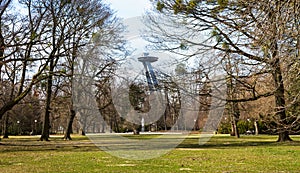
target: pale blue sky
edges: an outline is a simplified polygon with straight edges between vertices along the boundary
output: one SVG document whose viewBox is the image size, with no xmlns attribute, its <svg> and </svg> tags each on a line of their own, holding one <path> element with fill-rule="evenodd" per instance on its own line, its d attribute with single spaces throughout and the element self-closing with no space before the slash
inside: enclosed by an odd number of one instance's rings
<svg viewBox="0 0 300 173">
<path fill-rule="evenodd" d="M 143 16 L 147 10 L 151 9 L 152 7 L 150 0 L 103 0 L 103 2 L 109 4 L 112 9 L 116 11 L 117 17 L 123 18 L 125 26 L 127 26 L 127 30 L 128 32 L 124 35 L 130 45 L 135 50 L 129 58 L 128 56 L 126 63 L 122 65 L 121 69 L 125 71 L 120 70 L 120 74 L 126 75 L 130 74 L 135 74 L 134 71 L 139 72 L 144 68 L 141 63 L 137 61 L 138 57 L 142 56 L 142 53 L 146 52 L 150 53 L 151 56 L 155 56 L 160 57 L 159 61 L 154 63 L 155 67 L 166 74 L 173 70 L 175 67 L 172 66 L 176 59 L 170 57 L 170 55 L 165 52 L 159 52 L 147 49 L 146 47 L 149 43 L 140 37 L 141 33 L 145 27 L 141 20 L 141 16 Z M 132 77 L 136 77 L 135 75 Z"/>
<path fill-rule="evenodd" d="M 140 37 L 141 33 L 141 32 L 145 27 L 142 21 L 141 20 L 141 16 L 143 16 L 147 10 L 151 9 L 152 4 L 151 4 L 150 0 L 103 0 L 104 3 L 109 4 L 112 9 L 116 12 L 116 16 L 124 19 L 123 22 L 127 28 L 127 33 L 126 31 L 125 37 L 129 42 L 130 44 L 135 50 L 134 54 L 142 54 L 142 52 L 145 52 L 146 47 L 145 47 L 148 43 Z"/>
<path fill-rule="evenodd" d="M 127 18 L 139 16 L 142 16 L 143 14 L 146 10 L 151 8 L 151 4 L 150 0 L 103 0 L 103 2 L 104 2 L 111 5 L 111 8 L 115 10 L 117 16 L 125 19 Z"/>
</svg>

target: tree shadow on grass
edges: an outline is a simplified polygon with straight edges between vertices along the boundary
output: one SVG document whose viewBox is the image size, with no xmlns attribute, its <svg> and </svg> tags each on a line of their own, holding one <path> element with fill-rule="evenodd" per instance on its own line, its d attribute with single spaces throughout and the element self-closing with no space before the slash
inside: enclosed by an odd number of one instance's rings
<svg viewBox="0 0 300 173">
<path fill-rule="evenodd" d="M 89 151 L 99 151 L 99 148 L 95 146 L 92 142 L 86 139 L 84 139 L 68 141 L 58 138 L 50 138 L 50 141 L 41 141 L 40 142 L 38 138 L 24 138 L 20 139 L 7 139 L 0 141 L 0 153 L 9 152 L 33 151 L 37 151 L 35 152 L 42 151 L 61 151 L 65 152 L 70 151 L 74 152 Z"/>
<path fill-rule="evenodd" d="M 273 137 L 269 138 L 256 137 L 254 136 L 252 137 L 243 137 L 238 139 L 233 137 L 219 138 L 215 138 L 207 139 L 206 143 L 200 145 L 199 142 L 199 138 L 191 138 L 187 139 L 177 146 L 177 148 L 181 148 L 204 149 L 218 149 L 235 148 L 239 148 L 255 146 L 300 146 L 300 141 L 298 140 L 291 141 L 287 142 L 276 142 L 276 138 Z M 204 141 L 206 141 L 205 138 Z"/>
<path fill-rule="evenodd" d="M 66 141 L 60 138 L 50 138 L 50 141 L 39 141 L 39 138 L 23 138 L 19 139 L 14 138 L 12 139 L 7 139 L 0 141 L 0 153 L 7 152 L 33 151 L 46 151 L 69 152 L 91 152 L 100 151 L 99 147 L 87 138 L 75 138 L 71 141 Z M 238 139 L 234 137 L 224 136 L 220 136 L 204 139 L 206 138 L 202 138 L 206 143 L 202 145 L 199 145 L 199 137 L 195 136 L 186 138 L 183 142 L 176 147 L 178 149 L 215 149 L 238 148 L 259 146 L 264 146 L 268 147 L 273 146 L 300 146 L 300 139 L 298 136 L 293 142 L 288 142 L 280 143 L 276 142 L 277 136 L 243 136 Z M 147 146 L 143 148 L 140 148 L 140 150 L 147 150 Z M 156 149 L 166 149 L 162 147 Z"/>
</svg>

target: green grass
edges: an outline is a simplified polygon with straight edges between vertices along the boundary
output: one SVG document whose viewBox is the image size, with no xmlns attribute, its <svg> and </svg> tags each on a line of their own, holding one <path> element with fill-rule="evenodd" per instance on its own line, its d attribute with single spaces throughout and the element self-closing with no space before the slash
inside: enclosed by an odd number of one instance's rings
<svg viewBox="0 0 300 173">
<path fill-rule="evenodd" d="M 275 142 L 278 137 L 265 135 L 259 136 L 242 136 L 239 140 L 233 137 L 221 135 L 214 136 L 204 145 L 198 146 L 199 139 L 197 133 L 189 136 L 186 140 L 175 149 L 168 153 L 158 158 L 147 160 L 128 160 L 112 156 L 96 147 L 87 137 L 75 136 L 73 141 L 65 141 L 58 137 L 52 137 L 50 142 L 38 141 L 38 137 L 10 137 L 10 139 L 2 139 L 0 142 L 0 173 L 31 172 L 109 172 L 152 172 L 218 172 L 295 172 L 299 172 L 300 168 L 300 136 L 293 136 L 294 142 L 280 143 Z M 129 138 L 140 139 L 149 139 L 157 136 L 138 135 L 140 136 L 128 136 Z"/>
</svg>

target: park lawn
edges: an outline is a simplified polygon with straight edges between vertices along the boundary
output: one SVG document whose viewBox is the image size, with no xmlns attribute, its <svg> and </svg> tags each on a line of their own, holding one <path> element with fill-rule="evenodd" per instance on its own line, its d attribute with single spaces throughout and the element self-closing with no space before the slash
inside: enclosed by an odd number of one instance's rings
<svg viewBox="0 0 300 173">
<path fill-rule="evenodd" d="M 153 173 L 158 172 L 221 172 L 225 173 L 234 172 L 300 172 L 300 136 L 292 136 L 295 142 L 279 143 L 274 142 L 278 137 L 265 135 L 257 136 L 242 136 L 239 140 L 233 137 L 221 135 L 217 135 L 213 137 L 203 146 L 198 145 L 198 134 L 194 134 L 189 136 L 186 140 L 175 149 L 164 155 L 158 158 L 147 160 L 127 160 L 112 156 L 96 147 L 87 137 L 75 136 L 73 141 L 65 141 L 58 137 L 52 137 L 50 142 L 38 141 L 38 137 L 12 137 L 9 139 L 2 139 L 0 142 L 0 173 L 31 172 L 121 172 L 149 172 Z M 139 135 L 137 138 L 145 139 L 150 138 L 146 135 Z"/>
</svg>

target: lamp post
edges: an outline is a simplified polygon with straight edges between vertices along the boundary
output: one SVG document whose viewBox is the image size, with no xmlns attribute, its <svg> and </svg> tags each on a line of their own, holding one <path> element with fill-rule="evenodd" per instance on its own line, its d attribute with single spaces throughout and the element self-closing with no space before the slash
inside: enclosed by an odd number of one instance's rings
<svg viewBox="0 0 300 173">
<path fill-rule="evenodd" d="M 194 119 L 194 132 L 196 129 L 196 119 Z"/>
<path fill-rule="evenodd" d="M 19 120 L 17 122 L 18 132 L 17 132 L 19 136 L 20 132 L 20 121 Z"/>
<path fill-rule="evenodd" d="M 144 132 L 145 130 L 145 122 L 143 117 L 142 116 L 141 123 L 142 128 L 141 131 Z"/>
<path fill-rule="evenodd" d="M 247 122 L 248 120 L 247 127 L 248 132 L 249 130 L 249 126 L 251 122 L 251 121 L 248 117 Z"/>
<path fill-rule="evenodd" d="M 247 119 L 247 129 L 246 134 L 250 134 L 248 135 L 252 134 L 252 133 L 249 128 L 249 126 L 251 122 L 251 121 L 248 117 Z"/>
<path fill-rule="evenodd" d="M 37 120 L 34 120 L 34 135 L 37 135 Z"/>
</svg>

